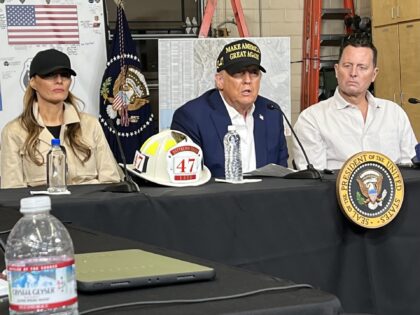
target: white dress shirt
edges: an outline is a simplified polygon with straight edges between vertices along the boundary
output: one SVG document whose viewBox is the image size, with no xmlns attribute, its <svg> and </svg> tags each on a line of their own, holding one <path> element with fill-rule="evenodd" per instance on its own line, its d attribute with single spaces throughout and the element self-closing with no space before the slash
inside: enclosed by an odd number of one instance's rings
<svg viewBox="0 0 420 315">
<path fill-rule="evenodd" d="M 301 113 L 294 127 L 295 131 L 307 153 L 309 161 L 317 169 L 340 169 L 345 161 L 353 155 L 362 151 L 374 151 L 385 155 L 396 163 L 411 163 L 411 159 L 415 154 L 415 147 L 417 141 L 406 113 L 398 104 L 384 99 L 375 98 L 371 93 L 367 92 L 368 110 L 365 122 L 358 107 L 347 102 L 336 89 L 334 96 L 309 107 Z M 302 152 L 295 139 L 293 139 L 293 148 L 294 160 L 298 169 L 305 169 L 307 165 Z"/>
<path fill-rule="evenodd" d="M 235 109 L 227 103 L 221 94 L 220 94 L 228 112 L 233 125 L 235 125 L 237 131 L 240 136 L 241 141 L 240 142 L 242 163 L 242 167 L 243 173 L 252 171 L 256 169 L 256 159 L 254 137 L 254 122 L 253 113 L 255 109 L 255 105 L 253 103 L 251 110 L 247 114 L 245 118 Z"/>
</svg>

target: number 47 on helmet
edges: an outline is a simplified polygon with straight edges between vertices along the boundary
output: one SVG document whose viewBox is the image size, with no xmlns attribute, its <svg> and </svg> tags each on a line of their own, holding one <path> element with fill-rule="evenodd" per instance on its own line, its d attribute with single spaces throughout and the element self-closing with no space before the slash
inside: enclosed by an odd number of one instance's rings
<svg viewBox="0 0 420 315">
<path fill-rule="evenodd" d="M 172 130 L 165 130 L 149 138 L 135 154 L 133 164 L 127 166 L 130 172 L 148 181 L 167 186 L 179 187 L 190 186 L 196 186 L 204 184 L 210 180 L 211 176 L 210 172 L 203 162 L 203 154 L 201 148 L 191 140 L 188 136 L 181 132 Z"/>
</svg>

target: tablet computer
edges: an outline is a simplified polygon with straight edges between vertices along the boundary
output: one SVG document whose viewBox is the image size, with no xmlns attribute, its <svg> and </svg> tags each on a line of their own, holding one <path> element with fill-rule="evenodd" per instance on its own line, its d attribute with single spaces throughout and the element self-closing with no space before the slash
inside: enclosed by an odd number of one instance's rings
<svg viewBox="0 0 420 315">
<path fill-rule="evenodd" d="M 112 251 L 75 254 L 77 287 L 81 291 L 97 291 L 122 288 L 153 286 L 204 280 L 209 280 L 215 278 L 215 270 L 209 267 L 142 250 L 138 249 L 129 249 Z"/>
</svg>

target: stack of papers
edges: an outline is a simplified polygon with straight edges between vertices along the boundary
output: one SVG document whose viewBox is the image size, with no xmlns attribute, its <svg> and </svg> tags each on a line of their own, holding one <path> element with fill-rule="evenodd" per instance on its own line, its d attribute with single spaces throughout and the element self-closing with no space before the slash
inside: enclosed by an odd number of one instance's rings
<svg viewBox="0 0 420 315">
<path fill-rule="evenodd" d="M 283 177 L 288 174 L 295 172 L 297 172 L 295 170 L 288 168 L 272 163 L 264 166 L 253 171 L 246 173 L 242 174 L 245 176 L 257 176 L 262 177 L 260 176 L 271 177 Z"/>
<path fill-rule="evenodd" d="M 68 190 L 61 192 L 56 192 L 40 191 L 30 191 L 30 194 L 33 195 L 69 195 L 72 193 Z"/>
</svg>

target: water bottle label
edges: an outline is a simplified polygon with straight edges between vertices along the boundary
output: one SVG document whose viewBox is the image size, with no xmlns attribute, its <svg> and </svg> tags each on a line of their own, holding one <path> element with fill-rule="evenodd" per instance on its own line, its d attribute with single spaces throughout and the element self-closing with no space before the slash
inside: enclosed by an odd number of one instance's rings
<svg viewBox="0 0 420 315">
<path fill-rule="evenodd" d="M 7 273 L 9 284 L 9 295 L 10 309 L 14 311 L 25 311 L 48 310 L 54 309 L 60 307 L 71 305 L 77 302 L 76 283 L 75 278 L 74 259 L 72 260 L 44 265 L 31 266 L 13 265 L 8 265 L 7 269 Z"/>
</svg>

